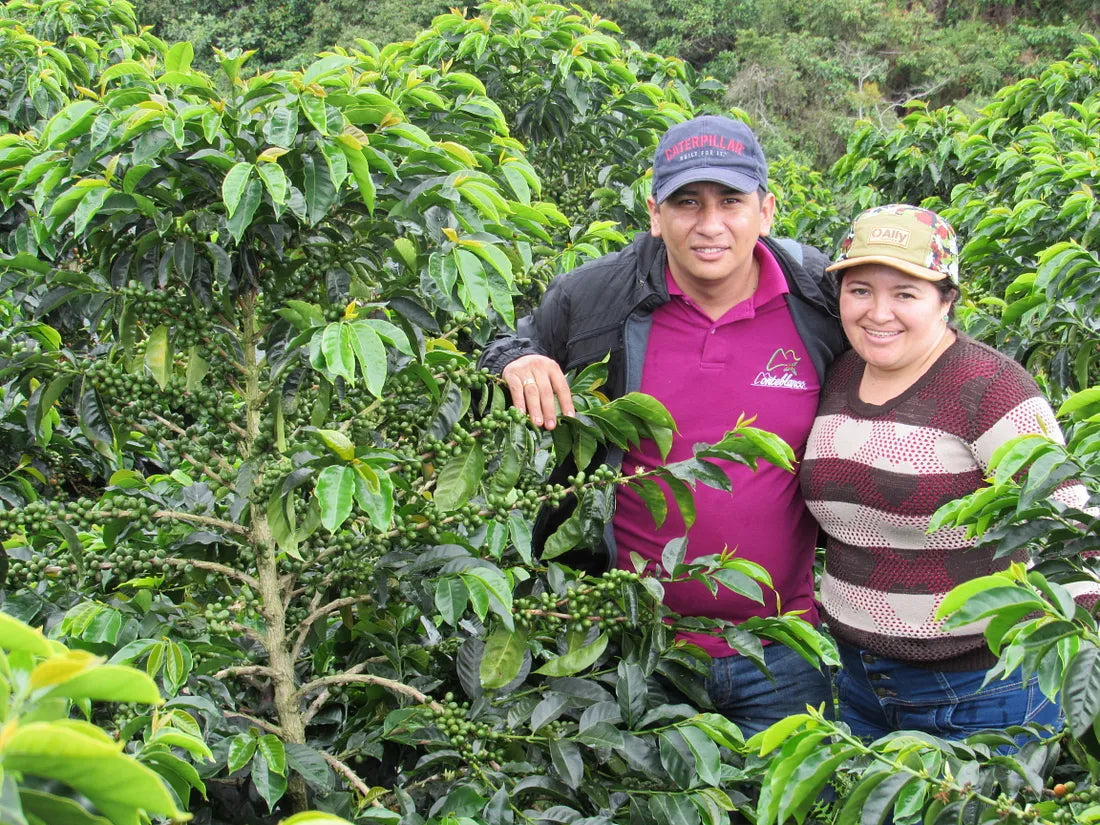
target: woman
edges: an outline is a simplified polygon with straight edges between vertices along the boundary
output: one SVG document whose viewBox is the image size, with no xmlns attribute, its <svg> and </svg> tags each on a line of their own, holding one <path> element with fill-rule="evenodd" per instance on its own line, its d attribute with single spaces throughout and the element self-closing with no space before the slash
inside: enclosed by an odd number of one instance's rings
<svg viewBox="0 0 1100 825">
<path fill-rule="evenodd" d="M 1007 567 L 1011 558 L 993 559 L 993 548 L 973 549 L 962 527 L 926 532 L 932 515 L 943 504 L 982 487 L 994 449 L 1021 433 L 1043 433 L 1062 438 L 1052 411 L 1030 376 L 1013 360 L 951 328 L 950 317 L 959 293 L 956 237 L 951 227 L 934 212 L 904 204 L 869 209 L 855 218 L 838 260 L 827 269 L 838 277 L 840 318 L 852 348 L 831 366 L 801 468 L 801 484 L 807 504 L 828 535 L 825 573 L 821 582 L 821 599 L 830 630 L 840 645 L 842 667 L 837 680 L 841 718 L 857 735 L 873 739 L 895 730 L 921 730 L 946 738 L 961 738 L 978 730 L 1033 722 L 1058 725 L 1061 709 L 1041 694 L 1036 679 L 1022 680 L 1019 673 L 981 686 L 995 660 L 978 626 L 949 630 L 934 615 L 945 594 L 961 582 Z M 1056 495 L 1080 507 L 1086 497 L 1082 487 L 1067 486 Z"/>
</svg>

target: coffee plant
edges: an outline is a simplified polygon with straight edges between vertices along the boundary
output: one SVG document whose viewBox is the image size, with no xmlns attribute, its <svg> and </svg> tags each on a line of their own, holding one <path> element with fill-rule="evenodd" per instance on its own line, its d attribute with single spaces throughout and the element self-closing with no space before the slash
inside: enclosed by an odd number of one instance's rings
<svg viewBox="0 0 1100 825">
<path fill-rule="evenodd" d="M 973 124 L 957 112 L 915 113 L 895 133 L 858 135 L 851 155 L 826 176 L 774 158 L 774 186 L 786 203 L 777 230 L 832 245 L 854 200 L 934 198 L 968 239 L 971 330 L 1021 356 L 1053 391 L 1081 390 L 1063 403 L 1068 445 L 1032 441 L 1008 450 L 988 491 L 943 514 L 1010 548 L 1030 546 L 1039 564 L 953 596 L 954 622 L 1004 610 L 988 636 L 1006 666 L 1031 667 L 1066 705 L 1066 730 L 993 732 L 956 744 L 903 733 L 869 745 L 813 708 L 744 743 L 739 729 L 707 709 L 704 654 L 675 642 L 678 627 L 714 632 L 760 664 L 764 641 L 791 645 L 813 663 L 836 664 L 832 642 L 793 615 L 732 626 L 669 615 L 661 603 L 665 583 L 691 578 L 759 600 L 768 573 L 730 553 L 688 561 L 683 540 L 669 543 L 656 576 L 630 570 L 587 573 L 571 565 L 611 518 L 617 486 L 635 484 L 660 524 L 672 505 L 693 519 L 692 487 L 729 484 L 717 462 L 792 464 L 789 448 L 735 413 L 728 437 L 650 475 L 625 475 L 594 460 L 607 445 L 668 444 L 676 424 L 655 400 L 635 394 L 608 402 L 599 363 L 570 377 L 578 413 L 551 434 L 530 428 L 497 378 L 477 367 L 477 352 L 559 273 L 620 246 L 645 221 L 646 169 L 659 134 L 713 101 L 711 85 L 680 63 L 622 42 L 613 23 L 550 3 L 497 1 L 439 17 L 413 42 L 325 51 L 301 71 L 250 71 L 248 53 L 218 52 L 215 73 L 196 71 L 189 43 L 167 44 L 139 27 L 124 0 L 20 0 L 0 10 L 0 321 L 0 563 L 5 649 L 0 822 L 126 823 L 191 815 L 196 823 L 504 825 L 532 822 L 716 825 L 724 822 L 1093 821 L 1099 775 L 1095 617 L 1067 596 L 1094 583 L 1095 513 L 1058 511 L 1046 496 L 1069 478 L 1097 490 L 1095 412 L 1095 217 L 1086 173 L 1097 113 L 1095 44 L 1004 94 Z M 5 750 L 12 741 L 41 747 L 32 724 L 57 725 L 112 751 L 92 782 Z M 577 506 L 541 548 L 532 545 L 535 514 L 570 499 Z M 43 669 L 84 687 L 63 697 L 33 675 L 49 655 L 88 671 Z M 1023 178 L 1034 205 L 1007 222 Z M 103 779 L 122 764 L 144 766 L 139 779 Z M 98 785 L 125 786 L 115 807 Z M 932 144 L 944 162 L 922 163 Z"/>
<path fill-rule="evenodd" d="M 553 809 L 591 816 L 719 822 L 749 797 L 721 789 L 736 769 L 719 756 L 741 742 L 736 727 L 702 707 L 703 657 L 673 644 L 676 626 L 661 605 L 662 580 L 622 570 L 589 577 L 554 560 L 600 533 L 620 484 L 639 484 L 660 521 L 668 508 L 658 478 L 690 522 L 694 484 L 729 485 L 715 461 L 792 463 L 786 444 L 740 420 L 725 440 L 650 475 L 627 477 L 590 461 L 602 444 L 626 447 L 645 436 L 668 448 L 675 424 L 657 402 L 637 394 L 606 402 L 601 365 L 573 377 L 579 413 L 551 436 L 531 428 L 473 356 L 495 329 L 513 325 L 518 279 L 549 276 L 622 240 L 603 223 L 576 234 L 570 247 L 552 248 L 550 234 L 568 226 L 557 206 L 539 200 L 540 180 L 481 79 L 449 60 L 418 61 L 410 46 L 328 53 L 303 70 L 248 74 L 246 54 L 222 54 L 214 76 L 193 69 L 191 45 L 162 43 L 105 0 L 97 21 L 112 21 L 105 47 L 78 31 L 54 33 L 58 50 L 77 47 L 89 67 L 22 128 L 0 137 L 0 202 L 6 210 L 0 264 L 11 323 L 0 347 L 7 466 L 0 487 L 6 612 L 47 628 L 82 652 L 144 670 L 199 744 L 180 739 L 158 764 L 177 805 L 197 808 L 197 821 L 258 821 L 316 807 L 360 821 L 424 822 L 458 817 L 505 823 Z M 683 540 L 665 551 L 663 582 L 693 577 L 761 600 L 768 573 L 730 553 L 686 563 Z M 711 627 L 759 659 L 761 638 L 789 642 L 815 662 L 830 645 L 794 615 L 740 628 Z M 159 729 L 158 717 L 124 705 L 94 718 L 118 742 L 134 749 Z M 535 512 L 570 495 L 580 504 L 535 559 L 529 527 Z M 6 5 L 19 39 L 65 3 Z M 567 458 L 583 469 L 560 485 L 549 472 Z"/>
</svg>

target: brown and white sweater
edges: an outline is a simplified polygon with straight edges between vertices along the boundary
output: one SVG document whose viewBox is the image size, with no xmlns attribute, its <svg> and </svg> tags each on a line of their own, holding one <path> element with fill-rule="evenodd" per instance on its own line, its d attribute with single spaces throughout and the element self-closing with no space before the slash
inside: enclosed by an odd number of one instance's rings
<svg viewBox="0 0 1100 825">
<path fill-rule="evenodd" d="M 1062 440 L 1053 412 L 1029 374 L 1014 360 L 961 334 L 928 371 L 901 395 L 882 405 L 864 404 L 857 395 L 865 363 L 851 350 L 832 365 L 800 470 L 801 487 L 809 508 L 828 535 L 821 599 L 829 629 L 839 641 L 876 654 L 942 670 L 979 670 L 995 662 L 978 625 L 949 631 L 933 615 L 948 591 L 964 581 L 1006 568 L 1011 560 L 1024 561 L 1024 557 L 993 559 L 994 547 L 976 548 L 963 527 L 927 532 L 932 514 L 942 505 L 984 486 L 991 455 L 1006 440 L 1024 433 L 1044 433 Z M 1055 496 L 1080 508 L 1088 497 L 1080 485 L 1066 485 Z"/>
</svg>

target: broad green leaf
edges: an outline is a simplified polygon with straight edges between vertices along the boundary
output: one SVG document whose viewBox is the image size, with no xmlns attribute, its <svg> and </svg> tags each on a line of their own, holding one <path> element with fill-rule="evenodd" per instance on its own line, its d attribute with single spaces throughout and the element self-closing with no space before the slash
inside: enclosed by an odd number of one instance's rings
<svg viewBox="0 0 1100 825">
<path fill-rule="evenodd" d="M 114 825 L 108 820 L 91 813 L 74 800 L 30 788 L 24 785 L 19 788 L 18 800 L 21 805 L 23 814 L 38 818 L 31 821 L 46 823 L 50 825 Z M 0 800 L 0 818 L 6 814 L 3 802 Z M 18 820 L 4 818 L 0 821 L 13 822 L 17 825 L 21 825 Z"/>
<path fill-rule="evenodd" d="M 479 442 L 475 441 L 472 445 L 465 447 L 459 454 L 448 459 L 438 474 L 434 495 L 434 503 L 443 512 L 450 512 L 467 503 L 477 490 L 485 471 L 485 455 Z"/>
<path fill-rule="evenodd" d="M 161 389 L 165 388 L 171 375 L 173 358 L 168 326 L 162 324 L 155 328 L 147 340 L 144 360 L 144 364 Z"/>
<path fill-rule="evenodd" d="M 388 530 L 392 525 L 394 505 L 394 489 L 392 480 L 387 471 L 376 472 L 370 465 L 357 461 L 353 468 L 356 472 L 355 487 L 355 501 L 368 516 L 375 528 L 381 531 Z"/>
<path fill-rule="evenodd" d="M 439 579 L 436 584 L 434 601 L 437 609 L 448 624 L 455 627 L 461 618 L 469 601 L 468 591 L 464 582 L 459 576 L 446 576 Z"/>
<path fill-rule="evenodd" d="M 263 186 L 260 181 L 254 178 L 249 178 L 244 188 L 238 207 L 227 220 L 227 226 L 234 240 L 239 243 L 250 225 L 257 209 L 262 199 Z"/>
<path fill-rule="evenodd" d="M 189 72 L 194 56 L 194 49 L 192 44 L 188 41 L 182 41 L 173 44 L 165 54 L 164 65 L 166 72 Z"/>
<path fill-rule="evenodd" d="M 250 163 L 241 161 L 235 164 L 225 177 L 222 184 L 222 196 L 226 209 L 226 215 L 229 219 L 235 214 L 241 203 L 255 167 Z"/>
<path fill-rule="evenodd" d="M 666 544 L 662 552 L 662 566 L 669 575 L 674 575 L 678 567 L 683 564 L 686 555 L 687 545 L 687 537 L 680 537 L 671 540 Z"/>
<path fill-rule="evenodd" d="M 320 429 L 315 432 L 328 449 L 340 458 L 346 461 L 351 461 L 355 456 L 355 445 L 345 433 L 339 430 L 324 429 Z"/>
<path fill-rule="evenodd" d="M 286 819 L 280 820 L 280 825 L 353 825 L 346 820 L 331 814 L 314 811 L 306 811 L 294 815 Z"/>
<path fill-rule="evenodd" d="M 1063 706 L 1070 729 L 1076 737 L 1082 737 L 1093 724 L 1100 712 L 1100 650 L 1091 646 L 1086 646 L 1079 650 L 1066 669 L 1062 685 L 1062 698 Z"/>
<path fill-rule="evenodd" d="M 9 615 L 0 612 L 0 648 L 7 651 L 21 651 L 40 657 L 45 657 L 50 655 L 52 651 L 51 646 L 40 629 L 31 627 Z"/>
<path fill-rule="evenodd" d="M 273 811 L 275 804 L 281 799 L 287 788 L 287 778 L 275 771 L 261 751 L 251 762 L 251 778 L 256 790 L 268 805 L 270 811 Z"/>
<path fill-rule="evenodd" d="M 572 741 L 568 739 L 557 738 L 550 741 L 549 746 L 551 760 L 556 772 L 565 784 L 574 789 L 579 788 L 584 776 L 584 761 L 579 747 Z"/>
<path fill-rule="evenodd" d="M 5 739 L 3 756 L 5 769 L 24 773 L 63 783 L 89 799 L 108 818 L 115 822 L 137 823 L 136 810 L 143 810 L 149 814 L 160 814 L 177 819 L 186 818 L 186 814 L 176 808 L 173 798 L 157 774 L 120 751 L 121 745 L 105 743 L 87 736 L 77 734 L 71 727 L 43 722 L 33 722 L 18 727 Z"/>
<path fill-rule="evenodd" d="M 360 147 L 349 146 L 343 139 L 338 139 L 337 143 L 347 160 L 348 166 L 357 185 L 360 195 L 369 214 L 373 215 L 376 197 L 376 191 L 369 165 Z"/>
<path fill-rule="evenodd" d="M 61 696 L 72 699 L 87 699 L 118 702 L 128 702 L 157 705 L 162 702 L 159 690 L 154 682 L 145 673 L 127 666 L 99 664 L 54 685 L 49 691 L 50 696 Z"/>
<path fill-rule="evenodd" d="M 187 751 L 196 759 L 213 762 L 215 757 L 205 743 L 198 737 L 173 728 L 162 728 L 147 740 L 149 744 L 158 743 L 173 747 L 178 747 Z"/>
<path fill-rule="evenodd" d="M 285 743 L 287 763 L 290 769 L 302 777 L 310 786 L 323 793 L 327 793 L 333 790 L 335 781 L 332 769 L 318 751 L 306 745 L 290 743 Z"/>
<path fill-rule="evenodd" d="M 342 377 L 349 383 L 354 383 L 354 353 L 351 336 L 345 334 L 345 325 L 341 323 L 332 323 L 325 327 L 323 331 L 319 333 L 321 354 L 323 355 L 325 368 L 330 375 Z"/>
<path fill-rule="evenodd" d="M 276 204 L 281 205 L 286 203 L 286 198 L 289 187 L 289 182 L 285 173 L 277 162 L 259 164 L 256 168 L 259 175 L 272 200 Z"/>
<path fill-rule="evenodd" d="M 286 762 L 285 751 L 282 741 L 273 734 L 266 734 L 258 738 L 257 748 L 268 764 L 270 771 L 285 776 L 286 770 Z"/>
<path fill-rule="evenodd" d="M 329 465 L 319 473 L 315 490 L 315 494 L 320 507 L 322 525 L 330 532 L 335 532 L 347 519 L 351 513 L 355 488 L 355 472 L 351 467 L 340 465 Z"/>
<path fill-rule="evenodd" d="M 227 757 L 227 773 L 232 774 L 243 768 L 252 760 L 257 748 L 257 738 L 248 734 L 238 734 L 230 739 Z"/>
<path fill-rule="evenodd" d="M 526 650 L 526 634 L 521 631 L 514 632 L 503 628 L 497 630 L 486 640 L 479 668 L 480 679 L 482 687 L 489 690 L 501 688 L 513 681 L 519 673 L 523 663 Z"/>
<path fill-rule="evenodd" d="M 654 519 L 654 527 L 659 528 L 664 524 L 668 511 L 668 502 L 664 490 L 654 481 L 643 478 L 630 480 L 630 486 L 634 487 Z"/>
<path fill-rule="evenodd" d="M 345 332 L 365 380 L 367 388 L 374 396 L 381 397 L 387 374 L 387 355 L 385 347 L 375 329 L 367 321 L 358 321 L 350 324 Z"/>
<path fill-rule="evenodd" d="M 603 655 L 608 643 L 608 635 L 604 633 L 591 643 L 569 651 L 565 654 L 552 658 L 534 672 L 549 676 L 571 676 L 593 665 Z"/>
</svg>

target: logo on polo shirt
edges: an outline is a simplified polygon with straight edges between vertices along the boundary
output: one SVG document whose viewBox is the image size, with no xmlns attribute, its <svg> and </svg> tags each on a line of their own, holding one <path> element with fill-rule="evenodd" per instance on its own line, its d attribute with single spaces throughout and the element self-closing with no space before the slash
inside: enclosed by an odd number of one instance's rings
<svg viewBox="0 0 1100 825">
<path fill-rule="evenodd" d="M 779 348 L 772 354 L 763 370 L 756 377 L 753 382 L 753 386 L 783 388 L 801 390 L 808 389 L 805 381 L 797 377 L 797 370 L 801 359 L 794 350 Z"/>
</svg>

